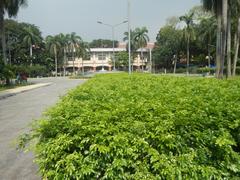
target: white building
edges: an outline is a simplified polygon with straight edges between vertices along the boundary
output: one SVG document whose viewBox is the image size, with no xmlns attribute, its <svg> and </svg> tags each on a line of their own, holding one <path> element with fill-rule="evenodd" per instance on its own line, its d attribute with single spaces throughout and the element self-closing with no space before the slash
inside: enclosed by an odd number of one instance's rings
<svg viewBox="0 0 240 180">
<path fill-rule="evenodd" d="M 84 71 L 96 71 L 104 69 L 104 70 L 111 71 L 113 68 L 112 58 L 113 54 L 113 48 L 91 48 L 90 51 L 89 59 L 76 58 L 75 61 L 70 60 L 67 64 L 67 71 L 72 72 L 74 68 L 77 71 L 81 71 L 83 66 L 84 67 Z M 142 59 L 141 61 L 141 49 L 137 50 L 136 54 L 137 54 L 132 65 L 134 70 L 143 68 L 148 70 L 148 66 L 150 62 L 150 55 L 152 50 L 154 46 L 154 43 L 148 43 L 147 47 L 142 49 L 144 57 L 143 61 Z M 121 44 L 120 42 L 119 47 L 118 47 L 114 49 L 115 55 L 119 52 L 126 52 L 126 44 Z"/>
</svg>

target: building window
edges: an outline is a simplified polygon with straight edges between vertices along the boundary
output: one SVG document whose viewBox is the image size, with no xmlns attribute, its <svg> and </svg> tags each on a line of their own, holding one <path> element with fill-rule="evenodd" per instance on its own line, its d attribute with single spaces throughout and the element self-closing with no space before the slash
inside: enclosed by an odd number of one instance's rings
<svg viewBox="0 0 240 180">
<path fill-rule="evenodd" d="M 99 53 L 98 56 L 98 60 L 106 60 L 106 54 L 102 53 Z"/>
</svg>

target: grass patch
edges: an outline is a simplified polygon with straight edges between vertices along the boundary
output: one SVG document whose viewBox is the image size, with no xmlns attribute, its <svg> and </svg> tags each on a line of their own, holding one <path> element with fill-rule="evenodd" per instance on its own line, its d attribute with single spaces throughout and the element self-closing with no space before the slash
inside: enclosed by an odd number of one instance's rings
<svg viewBox="0 0 240 180">
<path fill-rule="evenodd" d="M 129 76 L 125 74 L 110 74 L 108 75 L 99 75 L 72 91 L 53 108 L 49 110 L 46 117 L 39 121 L 35 125 L 31 134 L 22 136 L 20 143 L 22 146 L 28 139 L 35 139 L 36 145 L 36 160 L 39 165 L 43 178 L 50 179 L 157 179 L 232 179 L 240 177 L 240 90 L 240 79 L 222 80 L 200 78 L 170 77 L 136 74 Z"/>
</svg>

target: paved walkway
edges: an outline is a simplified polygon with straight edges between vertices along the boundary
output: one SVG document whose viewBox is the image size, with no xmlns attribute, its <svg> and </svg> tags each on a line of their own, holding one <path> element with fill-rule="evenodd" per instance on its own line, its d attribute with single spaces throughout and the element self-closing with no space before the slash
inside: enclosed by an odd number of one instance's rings
<svg viewBox="0 0 240 180">
<path fill-rule="evenodd" d="M 14 96 L 7 97 L 3 99 L 0 99 L 0 180 L 37 180 L 41 178 L 37 173 L 37 166 L 33 162 L 33 153 L 20 153 L 15 150 L 16 144 L 13 143 L 19 135 L 27 131 L 30 123 L 35 119 L 40 118 L 43 112 L 50 106 L 54 105 L 58 101 L 59 97 L 65 94 L 69 90 L 84 82 L 83 80 L 70 80 L 66 78 L 47 78 L 43 79 L 33 79 L 32 82 L 36 83 L 40 83 L 45 86 L 38 87 L 31 90 L 29 89 L 24 89 L 22 93 L 16 92 L 9 92 L 11 93 L 15 93 Z"/>
<path fill-rule="evenodd" d="M 19 93 L 25 92 L 30 90 L 42 87 L 51 85 L 53 83 L 36 83 L 38 84 L 29 85 L 16 88 L 5 90 L 0 92 L 0 100 L 8 97 L 13 96 Z"/>
</svg>

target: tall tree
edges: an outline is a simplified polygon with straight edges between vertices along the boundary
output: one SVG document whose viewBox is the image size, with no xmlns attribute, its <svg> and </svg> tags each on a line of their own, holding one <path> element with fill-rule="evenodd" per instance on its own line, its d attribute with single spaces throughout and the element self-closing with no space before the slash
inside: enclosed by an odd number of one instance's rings
<svg viewBox="0 0 240 180">
<path fill-rule="evenodd" d="M 37 34 L 35 34 L 33 28 L 30 26 L 28 26 L 24 28 L 24 32 L 23 43 L 29 47 L 30 57 L 31 62 L 30 64 L 32 67 L 32 61 L 33 51 L 33 47 L 37 47 L 37 46 L 41 41 L 41 36 L 40 36 Z"/>
<path fill-rule="evenodd" d="M 230 21 L 230 19 L 228 19 L 228 13 L 229 7 L 228 9 L 229 1 L 227 0 L 222 0 L 222 36 L 221 40 L 222 44 L 222 55 L 220 67 L 220 71 L 219 78 L 223 78 L 225 64 L 225 60 L 227 45 L 227 33 L 228 25 L 228 21 Z"/>
<path fill-rule="evenodd" d="M 131 37 L 130 41 L 131 45 L 130 43 L 131 49 L 131 58 L 132 60 L 130 61 L 134 61 L 133 60 L 136 56 L 136 52 L 138 47 L 137 44 L 135 37 L 134 39 L 136 31 L 134 30 L 130 30 L 130 39 Z M 127 42 L 127 44 L 126 48 L 127 52 L 129 51 L 128 44 L 129 46 L 128 40 L 129 42 L 129 34 L 128 32 L 124 32 L 124 36 L 123 41 L 126 42 Z M 130 64 L 132 64 L 132 68 L 131 68 L 133 72 L 133 63 Z"/>
<path fill-rule="evenodd" d="M 232 12 L 232 16 L 236 18 L 234 19 L 236 26 L 234 38 L 234 57 L 233 62 L 232 75 L 235 76 L 236 74 L 237 61 L 238 59 L 239 53 L 239 49 L 240 33 L 240 0 L 234 0 L 236 1 L 231 1 L 232 5 L 231 8 Z"/>
<path fill-rule="evenodd" d="M 230 6 L 231 8 L 231 4 L 230 4 L 229 4 L 227 16 L 228 21 L 227 22 L 227 77 L 231 77 L 232 75 L 232 61 L 231 56 L 232 56 L 231 52 L 232 48 L 231 50 L 232 39 L 231 36 L 232 38 L 231 30 L 232 32 L 231 19 L 231 13 L 232 15 L 231 11 Z M 229 3 L 233 2 L 231 1 L 229 1 Z"/>
<path fill-rule="evenodd" d="M 56 36 L 47 36 L 46 41 L 47 44 L 46 45 L 47 48 L 52 55 L 54 55 L 55 61 L 55 75 L 57 78 L 58 62 L 58 54 L 61 50 L 62 46 L 61 47 L 61 42 L 60 42 L 58 37 Z"/>
<path fill-rule="evenodd" d="M 62 51 L 63 57 L 63 64 L 64 76 L 66 76 L 66 72 L 67 60 L 67 53 L 69 53 L 70 49 L 70 34 L 66 34 L 66 35 L 62 33 L 61 32 L 58 36 L 57 34 L 60 44 L 61 44 L 61 48 L 60 51 Z"/>
<path fill-rule="evenodd" d="M 70 47 L 72 55 L 73 67 L 73 72 L 75 75 L 75 56 L 77 48 L 80 46 L 82 40 L 80 36 L 79 36 L 74 32 L 73 31 L 70 35 L 69 39 L 70 41 Z"/>
<path fill-rule="evenodd" d="M 131 29 L 130 35 L 131 33 L 131 51 L 134 52 L 137 50 L 137 46 L 136 39 L 134 39 L 135 35 L 136 32 L 132 30 Z M 126 48 L 128 52 L 128 38 L 129 40 L 128 36 L 129 38 L 128 32 L 124 32 L 124 36 L 123 41 L 126 42 L 127 42 L 127 47 Z"/>
<path fill-rule="evenodd" d="M 199 37 L 198 39 L 204 43 L 202 44 L 207 44 L 207 46 L 201 48 L 207 48 L 208 58 L 208 65 L 210 68 L 211 64 L 211 56 L 212 58 L 211 51 L 212 47 L 214 47 L 213 43 L 215 43 L 216 38 L 216 32 L 217 26 L 215 17 L 211 16 L 213 17 L 209 17 L 201 19 L 201 20 L 198 26 L 198 31 Z"/>
<path fill-rule="evenodd" d="M 187 42 L 187 74 L 189 74 L 189 70 L 190 54 L 190 41 L 193 36 L 192 37 L 193 31 L 193 21 L 194 13 L 191 13 L 184 16 L 182 16 L 181 15 L 180 20 L 185 22 L 187 26 L 185 29 L 185 34 Z"/>
<path fill-rule="evenodd" d="M 6 39 L 4 29 L 4 18 L 5 14 L 8 14 L 9 17 L 13 17 L 17 15 L 18 12 L 20 7 L 24 5 L 26 5 L 27 0 L 1 0 L 0 3 L 0 37 L 2 42 L 2 46 L 3 58 L 5 64 L 7 64 L 6 49 Z"/>
<path fill-rule="evenodd" d="M 141 27 L 143 28 L 137 28 L 135 29 L 135 33 L 133 37 L 133 38 L 135 41 L 137 45 L 138 46 L 136 47 L 141 49 L 141 54 L 142 68 L 142 72 L 144 69 L 144 64 L 143 47 L 144 49 L 147 45 L 147 44 L 149 41 L 150 40 L 148 34 L 147 36 L 148 31 L 146 27 Z"/>
<path fill-rule="evenodd" d="M 174 26 L 169 26 L 167 23 L 167 25 L 161 28 L 157 36 L 155 46 L 153 50 L 153 59 L 156 65 L 166 68 L 170 68 L 172 63 L 171 61 L 175 54 L 174 62 L 175 60 L 175 63 L 180 54 L 180 51 L 182 51 L 182 41 L 181 37 L 182 31 L 181 29 L 178 29 Z"/>
<path fill-rule="evenodd" d="M 216 15 L 217 19 L 217 35 L 216 54 L 216 65 L 217 63 L 216 72 L 216 77 L 219 78 L 223 78 L 223 73 L 225 61 L 226 49 L 227 31 L 228 17 L 227 19 L 228 13 L 228 4 L 229 6 L 228 0 L 202 0 L 202 1 L 204 8 L 208 10 L 213 12 Z"/>
<path fill-rule="evenodd" d="M 78 58 L 82 58 L 82 70 L 81 68 L 82 72 L 82 75 L 84 75 L 84 63 L 83 63 L 85 56 L 86 58 L 89 52 L 90 52 L 90 48 L 88 44 L 89 43 L 86 43 L 82 41 L 79 43 L 79 45 L 76 50 L 76 54 Z"/>
</svg>

